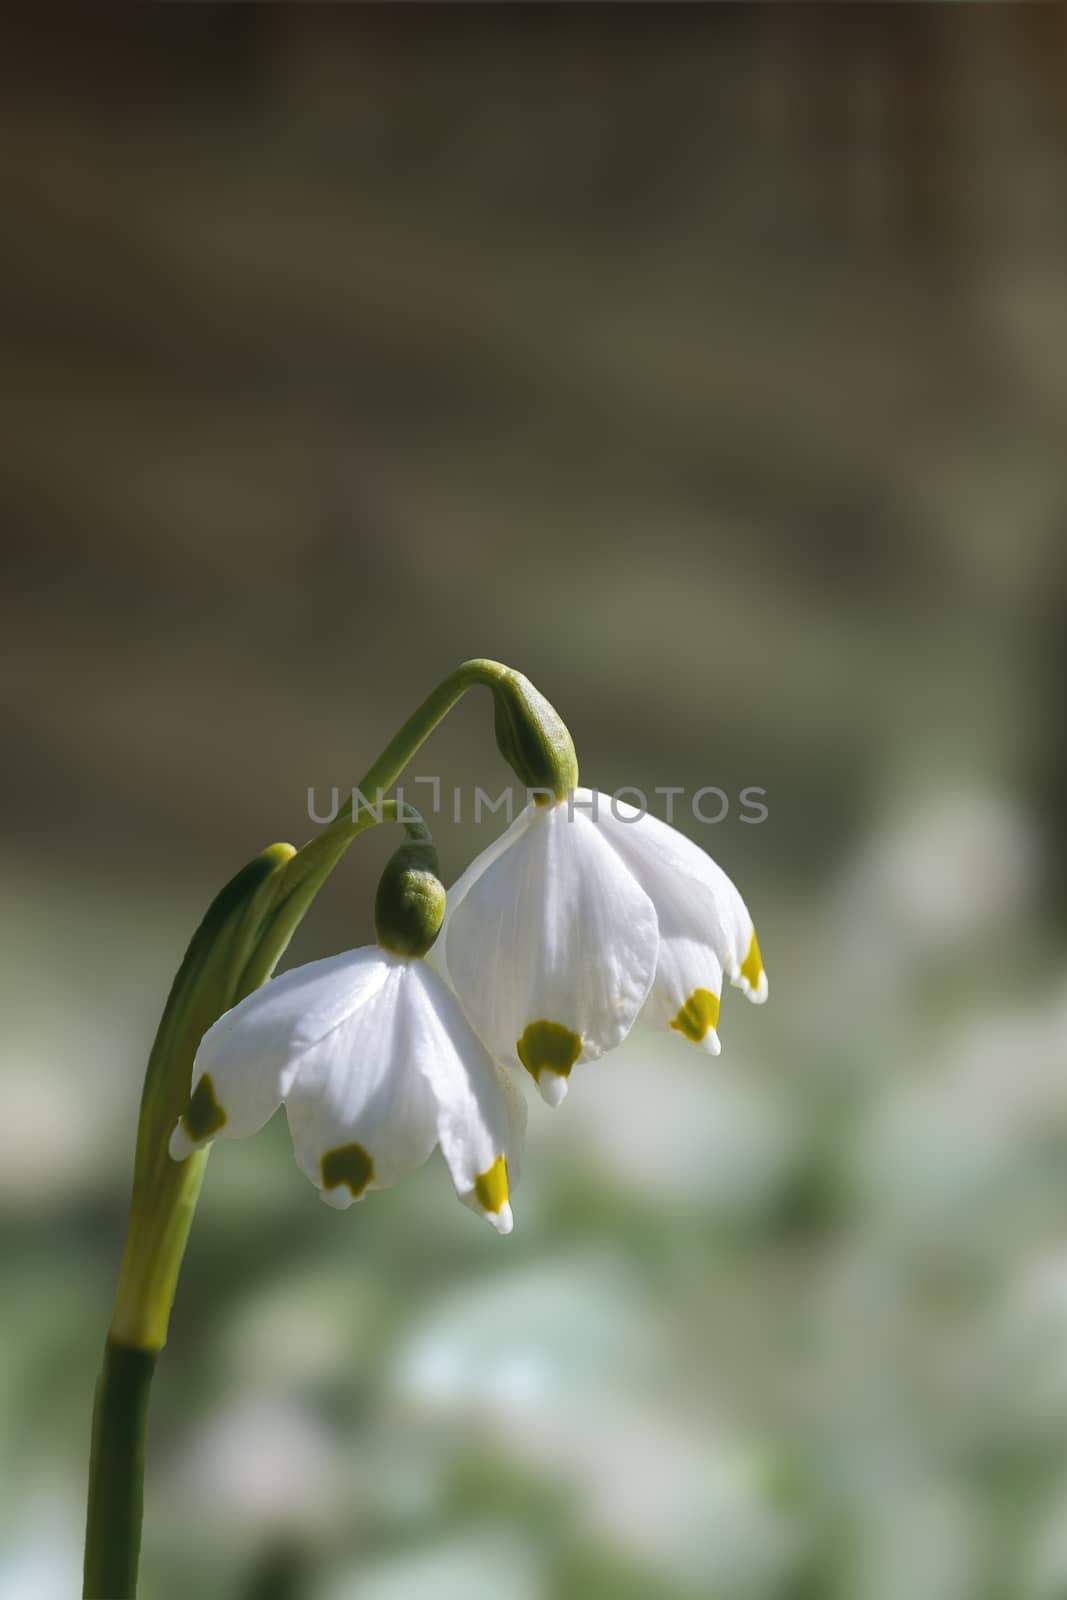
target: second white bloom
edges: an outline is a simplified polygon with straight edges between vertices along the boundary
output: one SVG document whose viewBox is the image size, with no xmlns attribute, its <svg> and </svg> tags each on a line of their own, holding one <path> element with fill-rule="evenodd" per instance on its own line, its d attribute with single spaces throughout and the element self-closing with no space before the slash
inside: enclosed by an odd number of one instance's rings
<svg viewBox="0 0 1067 1600">
<path fill-rule="evenodd" d="M 424 1162 L 439 1143 L 459 1197 L 504 1234 L 512 1230 L 509 1191 L 516 1181 L 526 1107 L 507 1075 L 487 1054 L 438 975 L 422 961 L 369 946 L 294 969 L 257 990 L 228 1012 L 205 1034 L 195 1060 L 190 1105 L 171 1137 L 170 1154 L 177 1160 L 216 1137 L 241 1137 L 258 1131 L 284 1101 L 298 1163 L 329 1204 L 343 1209 L 371 1189 L 389 1187 Z"/>
<path fill-rule="evenodd" d="M 596 792 L 577 790 L 573 801 L 527 807 L 496 843 L 475 860 L 450 891 L 438 956 L 472 1023 L 495 1057 L 520 1063 L 532 1074 L 545 1100 L 557 1105 L 566 1093 L 569 1073 L 576 1063 L 597 1058 L 620 1043 L 640 1014 L 651 1024 L 671 1028 L 715 1055 L 719 1049 L 717 1028 L 724 975 L 756 1003 L 766 999 L 767 983 L 751 917 L 733 882 L 701 849 L 672 827 Z"/>
</svg>

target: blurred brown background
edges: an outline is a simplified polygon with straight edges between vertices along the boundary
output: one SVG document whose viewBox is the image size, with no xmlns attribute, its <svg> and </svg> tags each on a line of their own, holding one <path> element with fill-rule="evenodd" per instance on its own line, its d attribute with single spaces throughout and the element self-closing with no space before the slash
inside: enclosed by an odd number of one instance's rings
<svg viewBox="0 0 1067 1600">
<path fill-rule="evenodd" d="M 686 825 L 739 882 L 759 921 L 773 992 L 762 1014 L 728 1002 L 718 1063 L 649 1035 L 587 1073 L 556 1117 L 535 1106 L 516 1235 L 504 1246 L 451 1203 L 440 1164 L 342 1219 L 319 1206 L 291 1162 L 283 1125 L 214 1156 L 154 1400 L 142 1592 L 390 1600 L 411 1596 L 768 1600 L 1060 1600 L 1067 1591 L 1067 997 L 1064 926 L 1067 286 L 1065 18 L 1062 8 L 320 8 L 247 6 L 9 25 L 0 104 L 6 348 L 0 463 L 5 837 L 3 1058 L 0 1597 L 76 1593 L 90 1396 L 121 1246 L 140 1072 L 160 1005 L 187 936 L 218 884 L 265 842 L 307 837 L 307 787 L 351 786 L 412 705 L 462 657 L 496 655 L 529 674 L 569 720 L 589 783 L 767 788 L 767 824 Z M 298 960 L 366 940 L 383 840 L 359 843 L 293 945 Z M 470 696 L 419 759 L 447 785 L 502 787 L 486 704 Z M 441 853 L 451 878 L 495 830 L 440 820 Z"/>
</svg>

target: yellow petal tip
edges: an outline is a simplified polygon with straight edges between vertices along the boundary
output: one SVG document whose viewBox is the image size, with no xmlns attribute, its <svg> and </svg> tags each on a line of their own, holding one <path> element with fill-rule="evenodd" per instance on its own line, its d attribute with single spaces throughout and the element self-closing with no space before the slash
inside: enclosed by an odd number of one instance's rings
<svg viewBox="0 0 1067 1600">
<path fill-rule="evenodd" d="M 558 1104 L 566 1092 L 566 1079 L 582 1052 L 581 1036 L 558 1022 L 543 1019 L 528 1024 L 516 1045 L 516 1052 L 521 1063 L 533 1077 L 544 1097 L 552 1104 Z"/>
<path fill-rule="evenodd" d="M 321 1169 L 323 1196 L 330 1204 L 348 1204 L 347 1200 L 342 1193 L 332 1194 L 345 1185 L 352 1199 L 360 1198 L 374 1178 L 373 1161 L 368 1152 L 359 1143 L 351 1143 L 326 1152 L 321 1159 Z"/>
<path fill-rule="evenodd" d="M 716 1031 L 720 1010 L 720 997 L 708 989 L 698 988 L 691 993 L 670 1024 L 671 1028 L 681 1033 L 691 1041 L 698 1044 L 705 1043 L 711 1034 L 718 1045 Z M 719 1053 L 713 1047 L 712 1053 Z"/>
<path fill-rule="evenodd" d="M 498 1214 L 509 1201 L 509 1190 L 506 1158 L 501 1154 L 486 1171 L 477 1176 L 474 1186 L 474 1193 L 481 1208 L 488 1214 Z"/>
<path fill-rule="evenodd" d="M 767 998 L 768 983 L 755 930 L 753 929 L 747 954 L 740 967 L 737 982 L 752 1000 L 760 1003 Z"/>
<path fill-rule="evenodd" d="M 180 1120 L 180 1126 L 192 1146 L 202 1143 L 217 1134 L 227 1121 L 227 1114 L 218 1101 L 210 1074 L 205 1072 L 201 1077 Z"/>
</svg>

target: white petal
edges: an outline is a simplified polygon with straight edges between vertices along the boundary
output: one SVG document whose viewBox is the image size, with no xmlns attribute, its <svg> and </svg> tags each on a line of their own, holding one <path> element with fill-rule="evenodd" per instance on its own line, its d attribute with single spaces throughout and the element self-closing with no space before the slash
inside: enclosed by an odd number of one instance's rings
<svg viewBox="0 0 1067 1600">
<path fill-rule="evenodd" d="M 722 987 L 722 971 L 715 953 L 706 940 L 689 937 L 673 929 L 670 933 L 661 933 L 660 958 L 655 981 L 641 1019 L 658 1027 L 671 1028 L 716 1057 L 721 1048 L 717 1031 Z"/>
<path fill-rule="evenodd" d="M 254 1133 L 266 1123 L 285 1097 L 307 1050 L 355 1009 L 385 981 L 388 961 L 377 948 L 365 948 L 304 965 L 268 982 L 221 1017 L 203 1036 L 193 1066 L 191 1111 L 175 1128 L 169 1149 L 176 1160 L 215 1137 L 236 1138 Z M 226 1120 L 198 1138 L 200 1128 L 213 1125 L 221 1114 Z"/>
<path fill-rule="evenodd" d="M 454 988 L 447 964 L 446 937 L 450 916 L 466 897 L 471 888 L 493 863 L 508 851 L 536 818 L 538 810 L 532 803 L 525 807 L 503 833 L 470 862 L 465 870 L 447 891 L 446 913 L 440 934 L 425 959 L 430 966 L 445 978 L 446 982 Z"/>
<path fill-rule="evenodd" d="M 613 804 L 601 795 L 597 823 L 654 902 L 661 921 L 661 935 L 667 938 L 680 936 L 707 943 L 731 982 L 759 1004 L 767 998 L 768 987 L 752 919 L 738 890 L 726 874 L 702 849 L 673 827 L 620 801 Z M 684 951 L 678 961 L 684 965 Z"/>
<path fill-rule="evenodd" d="M 413 1063 L 421 1038 L 421 1009 L 412 1001 L 420 994 L 415 977 L 418 964 L 374 952 L 385 971 L 383 980 L 346 1016 L 307 1050 L 285 1101 L 297 1162 L 328 1203 L 344 1208 L 369 1189 L 389 1187 L 425 1161 L 436 1144 L 435 1101 L 424 1078 Z"/>
<path fill-rule="evenodd" d="M 422 963 L 413 963 L 410 980 L 411 1004 L 418 1014 L 418 1026 L 413 1031 L 412 1065 L 423 1075 L 435 1099 L 438 1140 L 458 1196 L 502 1233 L 511 1232 L 512 1218 L 509 1196 L 518 1183 L 520 1149 L 526 1121 L 525 1101 L 505 1069 L 491 1059 L 441 978 Z"/>
<path fill-rule="evenodd" d="M 443 935 L 443 958 L 449 978 L 477 1032 L 497 1059 L 528 1065 L 548 1098 L 558 1100 L 573 1062 L 593 1059 L 622 1042 L 648 994 L 656 964 L 659 928 L 651 901 L 583 810 L 569 814 L 566 802 L 546 807 L 528 806 L 498 843 L 475 862 L 451 892 Z M 558 1083 L 548 1075 L 553 1062 L 559 1062 Z"/>
<path fill-rule="evenodd" d="M 654 849 L 630 855 L 633 872 L 653 900 L 659 922 L 660 942 L 656 976 L 641 1019 L 655 1026 L 674 1029 L 715 1056 L 721 1051 L 717 1031 L 723 972 L 719 946 L 719 924 L 707 887 L 679 862 L 665 859 Z M 647 818 L 622 824 L 610 816 L 610 802 L 602 798 L 602 809 L 610 818 L 603 831 L 613 844 L 619 839 L 619 853 L 623 856 Z"/>
</svg>

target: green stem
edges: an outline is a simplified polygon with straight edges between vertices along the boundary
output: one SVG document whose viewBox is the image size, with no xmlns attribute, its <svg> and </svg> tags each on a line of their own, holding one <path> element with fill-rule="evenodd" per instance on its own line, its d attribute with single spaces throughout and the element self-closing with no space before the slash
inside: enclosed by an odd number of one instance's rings
<svg viewBox="0 0 1067 1600">
<path fill-rule="evenodd" d="M 145 1434 L 150 1385 L 159 1352 L 123 1347 L 108 1339 L 95 1397 L 85 1559 L 85 1595 L 104 1599 L 135 1594 L 141 1533 Z"/>
<path fill-rule="evenodd" d="M 288 865 L 264 923 L 255 930 L 253 948 L 239 985 L 239 994 L 249 993 L 269 977 L 314 897 L 354 838 L 377 816 L 362 808 L 355 818 L 344 810 L 316 836 L 299 850 Z M 541 699 L 521 675 L 497 662 L 474 658 L 462 664 L 438 685 L 401 727 L 360 781 L 358 790 L 372 808 L 395 785 L 412 757 L 460 698 L 471 688 L 482 684 L 492 690 L 498 706 L 507 705 L 514 721 L 520 721 L 532 696 Z"/>
<path fill-rule="evenodd" d="M 188 1100 L 194 1056 L 201 1037 L 217 1018 L 269 978 L 313 899 L 354 838 L 377 820 L 398 820 L 395 801 L 376 802 L 396 782 L 419 747 L 466 690 L 481 683 L 494 692 L 497 743 L 523 783 L 560 794 L 578 777 L 572 743 L 557 715 L 525 678 L 499 663 L 471 659 L 452 672 L 411 715 L 364 776 L 358 788 L 376 810 L 340 815 L 298 851 L 287 845 L 271 846 L 240 872 L 213 902 L 191 943 L 171 989 L 149 1059 L 141 1103 L 129 1224 L 114 1312 L 94 1406 L 84 1576 L 84 1600 L 131 1600 L 135 1594 L 141 1523 L 145 1419 L 152 1371 L 165 1340 L 180 1268 L 206 1165 L 207 1149 L 178 1164 L 169 1158 L 168 1139 Z M 408 831 L 419 838 L 420 822 Z"/>
<path fill-rule="evenodd" d="M 141 1520 L 145 1420 L 152 1372 L 166 1334 L 169 1312 L 206 1161 L 204 1152 L 181 1164 L 170 1161 L 165 1145 L 188 1096 L 193 1057 L 202 1032 L 233 1003 L 233 944 L 252 907 L 261 904 L 274 876 L 294 854 L 291 846 L 274 846 L 254 859 L 217 896 L 194 935 L 171 988 L 150 1056 L 142 1095 L 129 1224 L 113 1317 L 95 1400 L 90 1460 L 84 1575 L 85 1600 L 127 1600 L 135 1594 Z"/>
</svg>

